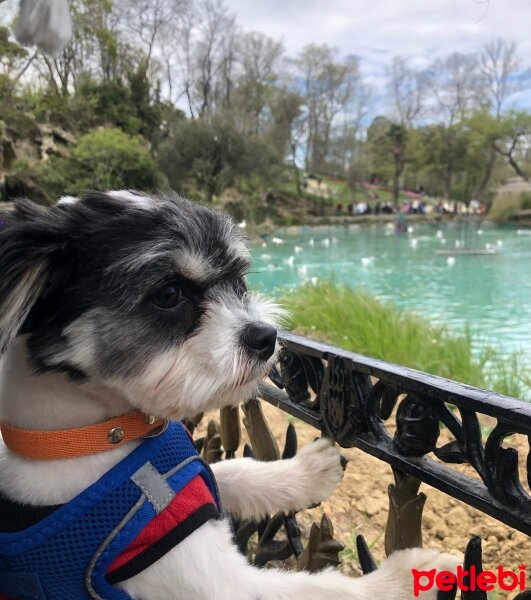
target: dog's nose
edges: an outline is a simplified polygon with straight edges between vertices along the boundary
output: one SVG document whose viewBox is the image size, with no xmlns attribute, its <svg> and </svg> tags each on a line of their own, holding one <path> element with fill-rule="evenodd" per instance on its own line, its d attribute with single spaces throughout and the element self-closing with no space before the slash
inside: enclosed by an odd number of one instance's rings
<svg viewBox="0 0 531 600">
<path fill-rule="evenodd" d="M 250 324 L 246 327 L 241 336 L 243 344 L 249 353 L 254 357 L 264 361 L 268 360 L 274 353 L 277 336 L 277 332 L 274 327 L 264 322 L 259 321 Z"/>
</svg>

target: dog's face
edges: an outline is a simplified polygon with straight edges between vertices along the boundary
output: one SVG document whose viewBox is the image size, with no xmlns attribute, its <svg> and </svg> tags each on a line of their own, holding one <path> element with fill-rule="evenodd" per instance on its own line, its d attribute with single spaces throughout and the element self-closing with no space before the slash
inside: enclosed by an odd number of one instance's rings
<svg viewBox="0 0 531 600">
<path fill-rule="evenodd" d="M 26 334 L 29 361 L 39 371 L 62 371 L 74 381 L 101 383 L 126 396 L 132 406 L 159 416 L 181 418 L 201 411 L 241 402 L 254 394 L 257 383 L 268 371 L 275 358 L 276 320 L 282 312 L 273 304 L 246 290 L 245 274 L 250 265 L 250 256 L 241 232 L 227 217 L 176 197 L 151 197 L 130 192 L 91 193 L 79 199 L 65 199 L 49 209 L 21 201 L 0 236 L 0 345 L 6 348 L 15 335 Z"/>
</svg>

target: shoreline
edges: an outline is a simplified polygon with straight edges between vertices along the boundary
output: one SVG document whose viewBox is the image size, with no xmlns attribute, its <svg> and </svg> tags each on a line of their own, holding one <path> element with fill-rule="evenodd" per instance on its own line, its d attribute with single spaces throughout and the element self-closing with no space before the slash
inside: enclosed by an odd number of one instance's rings
<svg viewBox="0 0 531 600">
<path fill-rule="evenodd" d="M 266 240 L 277 232 L 296 233 L 308 228 L 316 230 L 328 228 L 342 227 L 347 228 L 365 228 L 377 226 L 385 227 L 396 223 L 396 214 L 380 215 L 335 216 L 309 217 L 300 223 L 288 225 L 269 223 L 267 228 L 256 231 L 248 231 L 251 243 L 254 244 Z M 408 226 L 415 225 L 426 225 L 434 227 L 461 222 L 465 216 L 474 218 L 479 223 L 489 226 L 497 226 L 494 222 L 489 220 L 486 215 L 432 215 L 411 214 L 406 216 Z M 516 225 L 511 222 L 511 226 Z"/>
</svg>

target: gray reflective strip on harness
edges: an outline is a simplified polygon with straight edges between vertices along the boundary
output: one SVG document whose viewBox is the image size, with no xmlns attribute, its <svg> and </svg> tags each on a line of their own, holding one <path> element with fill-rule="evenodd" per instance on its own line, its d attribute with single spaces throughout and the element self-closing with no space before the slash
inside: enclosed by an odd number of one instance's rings
<svg viewBox="0 0 531 600">
<path fill-rule="evenodd" d="M 92 575 L 97 562 L 103 553 L 110 544 L 142 506 L 148 497 L 140 484 L 135 481 L 135 484 L 143 490 L 143 494 L 129 512 L 108 536 L 98 549 L 90 562 L 85 575 L 85 584 L 90 597 L 94 600 L 105 600 L 94 589 L 92 582 Z M 212 480 L 216 490 L 216 494 L 219 500 L 219 495 L 215 481 L 211 469 L 199 455 L 194 455 L 189 457 L 163 475 L 157 472 L 149 461 L 134 473 L 131 477 L 132 481 L 140 472 L 145 473 L 144 468 L 148 466 L 156 472 L 162 480 L 165 486 L 173 493 L 166 480 L 177 472 L 185 467 L 192 462 L 199 460 L 211 474 Z M 138 479 L 146 485 L 153 497 L 159 500 L 162 487 L 157 487 L 158 483 L 151 487 L 152 480 L 149 475 L 146 479 Z M 157 508 L 150 499 L 151 503 L 157 511 Z"/>
<path fill-rule="evenodd" d="M 153 507 L 158 514 L 164 510 L 175 496 L 175 494 L 164 478 L 153 466 L 150 462 L 147 462 L 131 476 L 132 481 L 142 490 Z"/>
</svg>

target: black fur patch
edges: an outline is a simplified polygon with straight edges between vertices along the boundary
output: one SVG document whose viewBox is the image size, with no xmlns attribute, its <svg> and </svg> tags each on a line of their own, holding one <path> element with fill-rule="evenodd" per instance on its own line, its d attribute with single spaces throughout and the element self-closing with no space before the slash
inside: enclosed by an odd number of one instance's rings
<svg viewBox="0 0 531 600">
<path fill-rule="evenodd" d="M 0 230 L 0 273 L 10 274 L 0 280 L 0 309 L 27 269 L 43 260 L 46 265 L 44 287 L 24 322 L 19 333 L 27 334 L 30 357 L 36 369 L 65 371 L 74 379 L 86 378 L 85 366 L 67 357 L 71 344 L 79 344 L 82 335 L 75 331 L 69 339 L 67 326 L 92 328 L 97 335 L 85 334 L 86 343 L 94 345 L 95 363 L 89 366 L 102 375 L 127 374 L 141 368 L 154 351 L 161 351 L 181 342 L 196 327 L 203 310 L 201 304 L 205 293 L 211 298 L 229 285 L 240 295 L 244 293 L 243 277 L 249 266 L 249 257 L 244 251 L 244 240 L 241 233 L 228 217 L 174 196 L 160 196 L 137 203 L 127 198 L 113 197 L 105 193 L 91 192 L 75 202 L 45 208 L 24 200 L 18 202 L 8 224 Z M 166 283 L 174 281 L 182 286 L 183 300 L 176 310 L 166 311 L 155 310 L 149 296 Z M 177 257 L 190 255 L 204 258 L 211 276 L 195 281 L 181 272 Z"/>
</svg>

